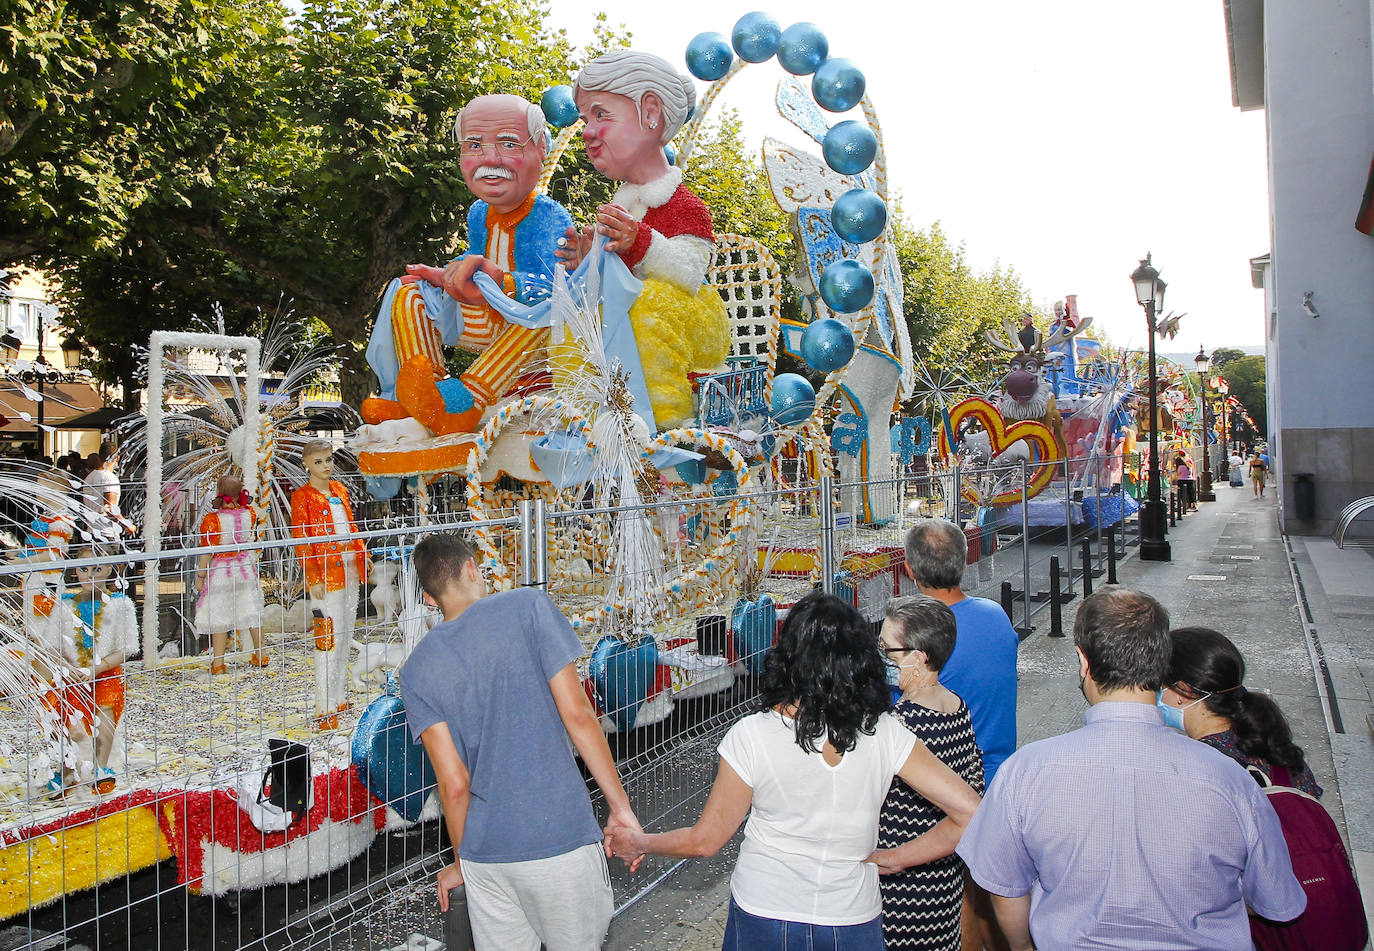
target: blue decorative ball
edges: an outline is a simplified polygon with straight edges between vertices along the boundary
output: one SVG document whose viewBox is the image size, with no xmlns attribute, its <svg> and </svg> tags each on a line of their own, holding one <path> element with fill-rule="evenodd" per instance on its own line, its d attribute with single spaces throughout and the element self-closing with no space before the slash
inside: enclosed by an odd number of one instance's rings
<svg viewBox="0 0 1374 951">
<path fill-rule="evenodd" d="M 664 147 L 663 152 L 669 166 L 677 166 L 678 151 L 670 144 Z"/>
<path fill-rule="evenodd" d="M 869 168 L 877 154 L 877 137 L 865 123 L 854 120 L 846 120 L 836 124 L 826 134 L 822 145 L 823 155 L 829 167 L 841 175 L 857 175 Z"/>
<path fill-rule="evenodd" d="M 887 220 L 886 205 L 876 193 L 868 189 L 856 188 L 847 192 L 836 201 L 832 209 L 831 219 L 835 231 L 843 240 L 856 244 L 863 244 L 874 240 L 883 233 Z"/>
<path fill-rule="evenodd" d="M 826 318 L 810 323 L 803 333 L 800 348 L 802 356 L 808 365 L 821 372 L 830 373 L 847 365 L 854 355 L 856 345 L 852 331 L 844 322 L 834 318 Z"/>
<path fill-rule="evenodd" d="M 813 413 L 815 402 L 815 392 L 811 384 L 803 377 L 797 374 L 783 373 L 775 378 L 772 392 L 771 415 L 775 422 L 782 426 L 794 426 L 804 421 Z"/>
<path fill-rule="evenodd" d="M 752 12 L 740 18 L 735 25 L 732 32 L 732 41 L 734 49 L 741 59 L 750 63 L 761 63 L 772 57 L 778 48 L 782 33 L 780 26 L 772 16 L 762 12 Z"/>
<path fill-rule="evenodd" d="M 729 41 L 721 34 L 713 32 L 706 32 L 697 35 L 689 42 L 686 52 L 686 64 L 690 73 L 699 80 L 710 82 L 723 77 L 730 69 L 734 56 Z"/>
<path fill-rule="evenodd" d="M 828 59 L 816 70 L 812 84 L 812 91 L 816 102 L 824 109 L 838 113 L 850 110 L 862 100 L 866 86 L 865 76 L 851 61 L 841 58 Z"/>
<path fill-rule="evenodd" d="M 819 290 L 822 298 L 831 309 L 838 313 L 852 313 L 861 310 L 870 303 L 874 295 L 875 283 L 873 275 L 867 266 L 856 260 L 844 259 L 828 265 L 822 273 Z"/>
<path fill-rule="evenodd" d="M 778 63 L 787 71 L 795 75 L 810 75 L 827 59 L 829 49 L 828 41 L 823 32 L 814 23 L 800 22 L 790 26 L 782 33 L 777 52 Z"/>
<path fill-rule="evenodd" d="M 573 125 L 579 117 L 572 87 L 568 85 L 556 85 L 545 91 L 542 96 L 540 105 L 547 121 L 556 128 L 563 129 Z"/>
</svg>

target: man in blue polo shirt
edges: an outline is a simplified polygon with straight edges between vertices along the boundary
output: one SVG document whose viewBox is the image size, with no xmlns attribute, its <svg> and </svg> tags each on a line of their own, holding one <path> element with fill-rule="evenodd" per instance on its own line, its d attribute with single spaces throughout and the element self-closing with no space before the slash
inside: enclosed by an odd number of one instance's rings
<svg viewBox="0 0 1374 951">
<path fill-rule="evenodd" d="M 455 535 L 435 533 L 427 536 L 414 548 L 413 562 L 421 588 L 445 617 L 416 647 L 399 673 L 409 729 L 423 744 L 434 767 L 455 861 L 438 874 L 439 904 L 446 912 L 448 890 L 465 883 L 476 951 L 537 951 L 595 951 L 601 947 L 612 913 L 612 895 L 602 847 L 603 834 L 568 743 L 569 738 L 606 798 L 612 824 L 638 827 L 601 728 L 574 666 L 583 649 L 568 622 L 544 592 L 528 588 L 488 595 L 470 547 Z"/>
<path fill-rule="evenodd" d="M 954 648 L 939 675 L 939 683 L 963 699 L 970 712 L 976 742 L 982 753 L 985 787 L 990 789 L 998 768 L 1016 749 L 1017 657 L 1019 639 L 1001 606 L 990 600 L 966 596 L 960 587 L 967 562 L 967 537 L 957 525 L 940 518 L 919 520 L 907 533 L 905 541 L 906 572 L 922 593 L 949 605 L 956 618 L 956 639 Z M 976 921 L 978 935 L 965 934 L 965 947 L 981 940 L 988 947 L 1002 947 L 989 895 L 970 879 L 966 878 L 964 923 L 967 928 Z"/>
</svg>

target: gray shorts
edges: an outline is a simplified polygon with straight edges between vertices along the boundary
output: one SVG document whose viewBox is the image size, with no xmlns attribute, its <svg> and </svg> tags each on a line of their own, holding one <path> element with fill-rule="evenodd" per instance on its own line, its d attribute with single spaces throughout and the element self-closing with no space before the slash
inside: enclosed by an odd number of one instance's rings
<svg viewBox="0 0 1374 951">
<path fill-rule="evenodd" d="M 508 863 L 483 863 L 460 859 L 476 951 L 539 951 L 541 943 L 549 951 L 600 951 L 613 913 L 612 893 L 602 844 L 592 843 L 559 855 L 543 859 Z"/>
</svg>

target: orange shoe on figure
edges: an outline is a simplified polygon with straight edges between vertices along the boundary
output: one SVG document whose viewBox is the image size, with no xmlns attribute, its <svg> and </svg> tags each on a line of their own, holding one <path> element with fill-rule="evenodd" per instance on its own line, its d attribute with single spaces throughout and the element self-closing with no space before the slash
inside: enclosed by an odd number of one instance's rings
<svg viewBox="0 0 1374 951">
<path fill-rule="evenodd" d="M 338 729 L 339 723 L 336 713 L 327 715 L 318 716 L 313 719 L 314 728 L 320 732 L 332 731 Z"/>
<path fill-rule="evenodd" d="M 475 402 L 472 395 L 460 380 L 449 378 L 436 382 L 433 366 L 425 357 L 417 356 L 410 359 L 399 369 L 396 386 L 396 393 L 399 401 L 412 416 L 437 435 L 445 435 L 475 432 L 484 408 Z"/>
<path fill-rule="evenodd" d="M 360 408 L 360 414 L 366 424 L 375 425 L 385 422 L 410 418 L 411 415 L 400 402 L 373 397 L 364 400 Z"/>
<path fill-rule="evenodd" d="M 212 663 L 210 669 L 210 673 L 212 676 L 223 675 L 227 674 L 227 666 L 222 661 L 217 663 Z"/>
<path fill-rule="evenodd" d="M 250 658 L 250 664 L 255 667 L 265 667 L 269 665 L 270 661 L 269 655 L 264 651 L 254 651 Z"/>
</svg>

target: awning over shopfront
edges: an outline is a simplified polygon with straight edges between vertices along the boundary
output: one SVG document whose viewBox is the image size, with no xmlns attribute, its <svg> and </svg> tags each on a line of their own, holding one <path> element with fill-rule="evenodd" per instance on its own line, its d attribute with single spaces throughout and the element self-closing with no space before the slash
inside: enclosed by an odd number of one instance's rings
<svg viewBox="0 0 1374 951">
<path fill-rule="evenodd" d="M 43 424 L 54 428 L 65 422 L 103 408 L 103 400 L 91 384 L 81 380 L 69 382 L 45 383 L 43 390 Z M 36 385 L 13 379 L 0 379 L 0 415 L 6 420 L 0 428 L 0 437 L 20 438 L 31 437 L 35 434 L 38 414 L 38 402 L 30 397 L 38 395 Z"/>
</svg>

